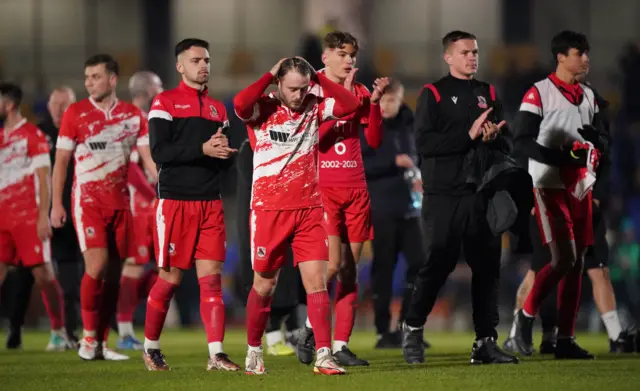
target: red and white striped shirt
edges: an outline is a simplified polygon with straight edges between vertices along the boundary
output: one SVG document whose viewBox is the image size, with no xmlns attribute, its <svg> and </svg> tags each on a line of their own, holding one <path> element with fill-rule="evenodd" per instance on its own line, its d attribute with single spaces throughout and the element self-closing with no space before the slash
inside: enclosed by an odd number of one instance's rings
<svg viewBox="0 0 640 391">
<path fill-rule="evenodd" d="M 35 173 L 38 168 L 50 167 L 49 145 L 46 136 L 34 125 L 29 123 L 24 119 L 11 129 L 1 129 L 3 138 L 0 143 L 0 208 L 4 214 L 3 219 L 24 222 L 29 219 L 36 223 L 38 213 L 40 184 Z"/>
<path fill-rule="evenodd" d="M 72 104 L 65 112 L 56 145 L 57 149 L 75 150 L 75 169 L 73 199 L 76 206 L 87 205 L 110 209 L 129 209 L 128 168 L 131 152 L 134 145 L 149 145 L 147 121 L 140 110 L 130 103 L 116 101 L 111 109 L 106 111 L 97 106 L 93 99 L 89 98 Z"/>
</svg>

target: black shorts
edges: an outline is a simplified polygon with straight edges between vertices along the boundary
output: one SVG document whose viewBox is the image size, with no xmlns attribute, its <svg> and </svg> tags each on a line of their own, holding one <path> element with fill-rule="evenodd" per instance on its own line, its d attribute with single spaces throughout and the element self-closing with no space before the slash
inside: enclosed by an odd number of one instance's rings
<svg viewBox="0 0 640 391">
<path fill-rule="evenodd" d="M 594 245 L 589 247 L 585 259 L 585 271 L 591 269 L 604 267 L 608 266 L 609 254 L 609 247 L 606 238 L 606 223 L 603 215 L 599 208 L 594 205 L 593 209 Z M 550 252 L 548 246 L 543 245 L 538 225 L 535 216 L 530 216 L 530 235 L 533 248 L 531 266 L 531 270 L 537 272 L 545 266 L 550 260 Z"/>
</svg>

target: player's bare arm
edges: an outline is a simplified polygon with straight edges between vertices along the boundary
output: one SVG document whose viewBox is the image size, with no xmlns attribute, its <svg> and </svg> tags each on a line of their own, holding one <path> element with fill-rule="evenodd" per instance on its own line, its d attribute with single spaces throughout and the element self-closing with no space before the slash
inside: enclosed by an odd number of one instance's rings
<svg viewBox="0 0 640 391">
<path fill-rule="evenodd" d="M 39 186 L 39 199 L 40 201 L 39 205 L 37 227 L 38 237 L 43 241 L 51 237 L 52 233 L 49 217 L 50 195 L 50 169 L 49 165 L 44 167 L 40 167 L 35 170 L 35 174 L 38 180 Z"/>
<path fill-rule="evenodd" d="M 147 174 L 151 176 L 151 182 L 156 184 L 157 180 L 157 168 L 155 163 L 152 158 L 151 151 L 149 145 L 138 145 L 137 148 L 144 169 Z"/>
<path fill-rule="evenodd" d="M 51 224 L 54 228 L 61 228 L 64 224 L 66 222 L 67 216 L 62 200 L 64 187 L 67 177 L 67 169 L 70 161 L 73 155 L 73 151 L 59 148 L 56 151 L 55 163 L 53 168 L 52 187 L 52 195 Z"/>
</svg>

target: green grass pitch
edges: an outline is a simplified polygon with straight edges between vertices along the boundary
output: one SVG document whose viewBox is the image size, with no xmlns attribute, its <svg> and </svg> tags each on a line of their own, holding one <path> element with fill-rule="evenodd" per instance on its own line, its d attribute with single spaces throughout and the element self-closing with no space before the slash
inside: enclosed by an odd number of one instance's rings
<svg viewBox="0 0 640 391">
<path fill-rule="evenodd" d="M 486 366 L 469 366 L 469 355 L 472 339 L 470 334 L 425 333 L 433 348 L 427 351 L 427 363 L 422 365 L 408 365 L 403 362 L 400 350 L 373 350 L 375 338 L 370 332 L 358 332 L 352 337 L 351 348 L 361 356 L 370 360 L 372 366 L 363 368 L 349 368 L 346 376 L 325 377 L 314 375 L 311 367 L 300 364 L 295 357 L 265 357 L 268 374 L 261 376 L 248 376 L 243 373 L 206 372 L 207 353 L 204 330 L 166 331 L 162 337 L 163 350 L 172 369 L 167 373 L 147 372 L 138 352 L 132 352 L 130 361 L 121 362 L 82 362 L 74 352 L 60 353 L 44 353 L 48 335 L 40 332 L 27 332 L 23 339 L 24 350 L 19 352 L 8 351 L 0 346 L 0 391 L 23 390 L 53 391 L 58 390 L 109 390 L 118 391 L 141 390 L 217 391 L 232 390 L 277 390 L 281 391 L 298 390 L 308 391 L 325 390 L 401 390 L 405 391 L 420 390 L 478 390 L 532 391 L 537 390 L 587 391 L 640 390 L 640 355 L 611 355 L 607 353 L 606 335 L 580 335 L 578 341 L 598 356 L 591 362 L 571 361 L 559 361 L 535 355 L 525 359 L 518 365 Z M 246 350 L 244 330 L 229 330 L 226 337 L 225 348 L 233 360 L 243 366 Z M 6 335 L 0 334 L 2 346 Z"/>
</svg>

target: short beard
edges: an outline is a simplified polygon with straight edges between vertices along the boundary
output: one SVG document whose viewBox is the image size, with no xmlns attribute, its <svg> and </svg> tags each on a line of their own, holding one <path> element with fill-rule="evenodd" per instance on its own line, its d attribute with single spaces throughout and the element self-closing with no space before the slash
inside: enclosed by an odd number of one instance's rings
<svg viewBox="0 0 640 391">
<path fill-rule="evenodd" d="M 94 99 L 97 102 L 101 102 L 103 101 L 112 94 L 113 91 L 109 90 L 111 91 L 108 91 Z"/>
<path fill-rule="evenodd" d="M 206 85 L 209 81 L 209 76 L 204 77 L 196 76 L 196 77 L 192 79 L 190 78 L 186 78 L 192 83 L 194 83 L 199 85 L 202 86 Z"/>
</svg>

